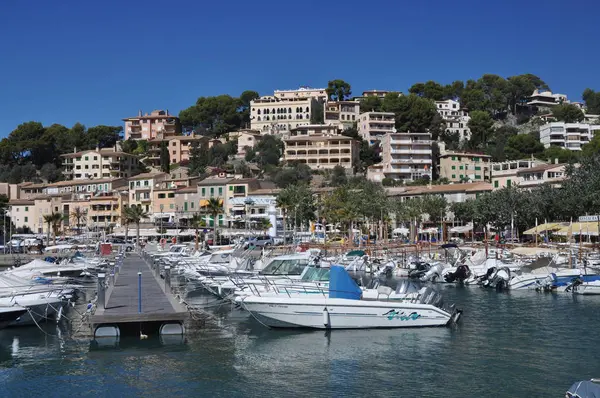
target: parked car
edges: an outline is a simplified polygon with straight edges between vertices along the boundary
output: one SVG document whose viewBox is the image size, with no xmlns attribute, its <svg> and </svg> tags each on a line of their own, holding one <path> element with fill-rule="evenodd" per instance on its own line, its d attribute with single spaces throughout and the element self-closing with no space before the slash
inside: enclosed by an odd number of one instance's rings
<svg viewBox="0 0 600 398">
<path fill-rule="evenodd" d="M 274 241 L 272 237 L 268 236 L 258 236 L 256 237 L 251 237 L 247 239 L 243 246 L 245 248 L 247 248 L 251 246 L 258 247 L 262 247 L 274 245 Z"/>
</svg>

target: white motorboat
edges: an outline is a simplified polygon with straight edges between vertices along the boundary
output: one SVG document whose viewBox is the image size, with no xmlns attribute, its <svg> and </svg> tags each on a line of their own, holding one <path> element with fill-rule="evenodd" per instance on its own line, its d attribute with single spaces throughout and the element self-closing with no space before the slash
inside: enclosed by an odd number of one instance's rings
<svg viewBox="0 0 600 398">
<path fill-rule="evenodd" d="M 8 326 L 12 323 L 16 321 L 22 316 L 27 313 L 28 309 L 23 307 L 17 306 L 9 306 L 5 307 L 0 307 L 0 330 Z"/>
<path fill-rule="evenodd" d="M 325 297 L 318 295 L 308 298 L 277 296 L 266 297 L 254 296 L 240 297 L 236 300 L 256 319 L 263 324 L 270 327 L 295 328 L 342 329 L 392 328 L 444 326 L 457 321 L 462 311 L 442 308 L 440 295 L 430 288 L 416 299 L 408 302 L 377 300 L 372 301 L 362 299 L 363 292 L 342 266 L 331 266 L 329 296 Z"/>
</svg>

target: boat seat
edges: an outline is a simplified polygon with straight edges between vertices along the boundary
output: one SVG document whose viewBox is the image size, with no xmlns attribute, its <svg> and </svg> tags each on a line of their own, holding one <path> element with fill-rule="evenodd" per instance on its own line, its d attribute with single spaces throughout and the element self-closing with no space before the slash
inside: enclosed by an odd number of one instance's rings
<svg viewBox="0 0 600 398">
<path fill-rule="evenodd" d="M 382 285 L 377 287 L 378 296 L 378 300 L 380 296 L 387 296 L 388 300 L 389 298 L 389 297 L 394 291 L 393 289 L 387 286 L 384 286 Z"/>
</svg>

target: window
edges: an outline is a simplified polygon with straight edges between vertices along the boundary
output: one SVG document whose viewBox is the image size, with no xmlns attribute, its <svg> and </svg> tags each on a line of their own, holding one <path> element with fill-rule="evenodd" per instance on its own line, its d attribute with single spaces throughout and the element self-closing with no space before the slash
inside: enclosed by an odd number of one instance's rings
<svg viewBox="0 0 600 398">
<path fill-rule="evenodd" d="M 452 174 L 451 178 L 454 179 L 456 178 L 456 175 L 454 174 Z"/>
<path fill-rule="evenodd" d="M 167 197 L 170 198 L 174 198 L 175 196 L 175 194 L 173 193 L 168 193 Z"/>
<path fill-rule="evenodd" d="M 85 156 L 84 159 L 86 161 L 88 161 L 88 156 Z"/>
<path fill-rule="evenodd" d="M 135 182 L 134 184 L 134 182 L 130 182 L 130 189 L 133 189 L 134 187 Z"/>
<path fill-rule="evenodd" d="M 81 161 L 81 157 L 77 157 L 76 160 L 77 161 Z"/>
<path fill-rule="evenodd" d="M 170 209 L 174 209 L 174 205 L 172 202 L 169 206 Z"/>
<path fill-rule="evenodd" d="M 476 171 L 480 171 L 481 169 L 481 167 L 480 166 L 476 166 L 475 169 Z"/>
<path fill-rule="evenodd" d="M 176 155 L 176 151 L 175 150 L 171 152 L 173 153 L 171 154 Z"/>
<path fill-rule="evenodd" d="M 462 165 L 458 168 L 461 170 L 465 169 L 464 168 Z"/>
<path fill-rule="evenodd" d="M 194 202 L 192 202 L 194 201 L 190 202 L 190 206 L 192 210 L 194 207 Z"/>
<path fill-rule="evenodd" d="M 28 222 L 28 217 L 24 217 L 24 222 Z"/>
<path fill-rule="evenodd" d="M 165 198 L 165 194 L 163 193 L 159 193 L 158 196 L 159 199 L 163 199 Z"/>
<path fill-rule="evenodd" d="M 452 156 L 451 160 L 455 161 L 456 159 L 456 157 L 454 156 Z"/>
<path fill-rule="evenodd" d="M 147 186 L 145 187 L 149 186 L 149 181 L 147 180 L 144 181 L 144 186 Z"/>
<path fill-rule="evenodd" d="M 218 188 L 218 193 L 219 197 L 222 197 L 223 195 L 223 188 L 221 187 Z"/>
<path fill-rule="evenodd" d="M 495 182 L 494 180 L 494 188 L 498 188 L 499 187 L 499 183 L 497 179 Z"/>
<path fill-rule="evenodd" d="M 176 146 L 176 142 L 172 142 L 172 146 Z"/>
<path fill-rule="evenodd" d="M 206 189 L 204 188 L 202 188 L 201 192 L 202 192 L 201 194 L 204 198 L 206 195 Z"/>
<path fill-rule="evenodd" d="M 210 196 L 213 197 L 214 195 L 214 189 L 212 186 L 210 189 Z"/>
<path fill-rule="evenodd" d="M 28 207 L 26 205 L 25 209 L 26 213 L 28 211 Z"/>
<path fill-rule="evenodd" d="M 481 175 L 475 175 L 475 179 L 481 179 Z"/>
<path fill-rule="evenodd" d="M 510 187 L 511 187 L 511 180 L 509 179 L 507 179 L 507 185 L 505 186 Z"/>
<path fill-rule="evenodd" d="M 140 187 L 141 186 L 141 182 L 140 181 L 136 181 L 136 187 Z"/>
<path fill-rule="evenodd" d="M 452 166 L 451 168 L 452 170 L 456 170 L 456 166 Z"/>
<path fill-rule="evenodd" d="M 95 161 L 97 161 L 97 156 L 94 156 L 93 159 Z"/>
<path fill-rule="evenodd" d="M 465 177 L 463 175 L 459 175 L 459 178 L 462 179 Z"/>
</svg>

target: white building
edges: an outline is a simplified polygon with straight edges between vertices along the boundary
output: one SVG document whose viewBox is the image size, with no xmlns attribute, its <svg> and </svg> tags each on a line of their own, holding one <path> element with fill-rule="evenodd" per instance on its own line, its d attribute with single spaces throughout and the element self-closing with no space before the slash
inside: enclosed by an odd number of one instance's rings
<svg viewBox="0 0 600 398">
<path fill-rule="evenodd" d="M 432 142 L 430 133 L 422 133 L 406 132 L 404 133 L 393 133 L 387 134 L 381 137 L 381 153 L 382 161 L 380 164 L 370 167 L 367 174 L 367 178 L 380 182 L 383 178 L 391 178 L 396 180 L 411 181 L 426 178 L 432 179 Z"/>
<path fill-rule="evenodd" d="M 360 114 L 357 126 L 359 135 L 371 145 L 372 145 L 381 140 L 381 137 L 387 134 L 396 132 L 395 125 L 395 114 L 390 112 L 366 112 L 361 114 Z"/>
<path fill-rule="evenodd" d="M 325 124 L 334 125 L 339 126 L 340 129 L 345 130 L 352 127 L 358 120 L 360 113 L 360 101 L 330 101 L 325 104 L 325 109 L 324 120 Z"/>
<path fill-rule="evenodd" d="M 523 159 L 521 160 L 514 160 L 492 163 L 492 171 L 491 173 L 493 188 L 498 189 L 519 185 L 521 179 L 520 175 L 525 171 L 530 170 L 535 170 L 540 166 L 544 166 L 549 163 L 535 159 Z"/>
<path fill-rule="evenodd" d="M 557 146 L 574 151 L 580 151 L 583 145 L 589 142 L 596 131 L 600 131 L 600 125 L 592 125 L 585 123 L 577 123 L 551 122 L 540 127 L 540 142 L 547 148 L 551 146 Z"/>
<path fill-rule="evenodd" d="M 444 101 L 434 101 L 439 114 L 444 120 L 446 123 L 446 133 L 457 133 L 459 136 L 461 141 L 470 139 L 470 132 L 468 125 L 470 118 L 467 111 L 461 107 L 459 102 L 454 100 L 449 99 Z"/>
<path fill-rule="evenodd" d="M 550 107 L 561 104 L 565 103 L 569 103 L 567 96 L 563 94 L 553 93 L 550 91 L 540 91 L 536 89 L 528 100 L 527 105 L 540 107 Z"/>
<path fill-rule="evenodd" d="M 295 90 L 275 90 L 273 96 L 281 100 L 296 99 L 306 99 L 310 98 L 319 100 L 326 101 L 328 97 L 325 88 L 311 88 L 305 86 Z"/>
<path fill-rule="evenodd" d="M 263 134 L 277 134 L 286 133 L 299 126 L 310 124 L 312 111 L 317 101 L 311 97 L 298 97 L 282 99 L 275 96 L 263 96 L 255 100 L 251 101 L 250 109 L 251 129 L 260 131 Z"/>
</svg>

